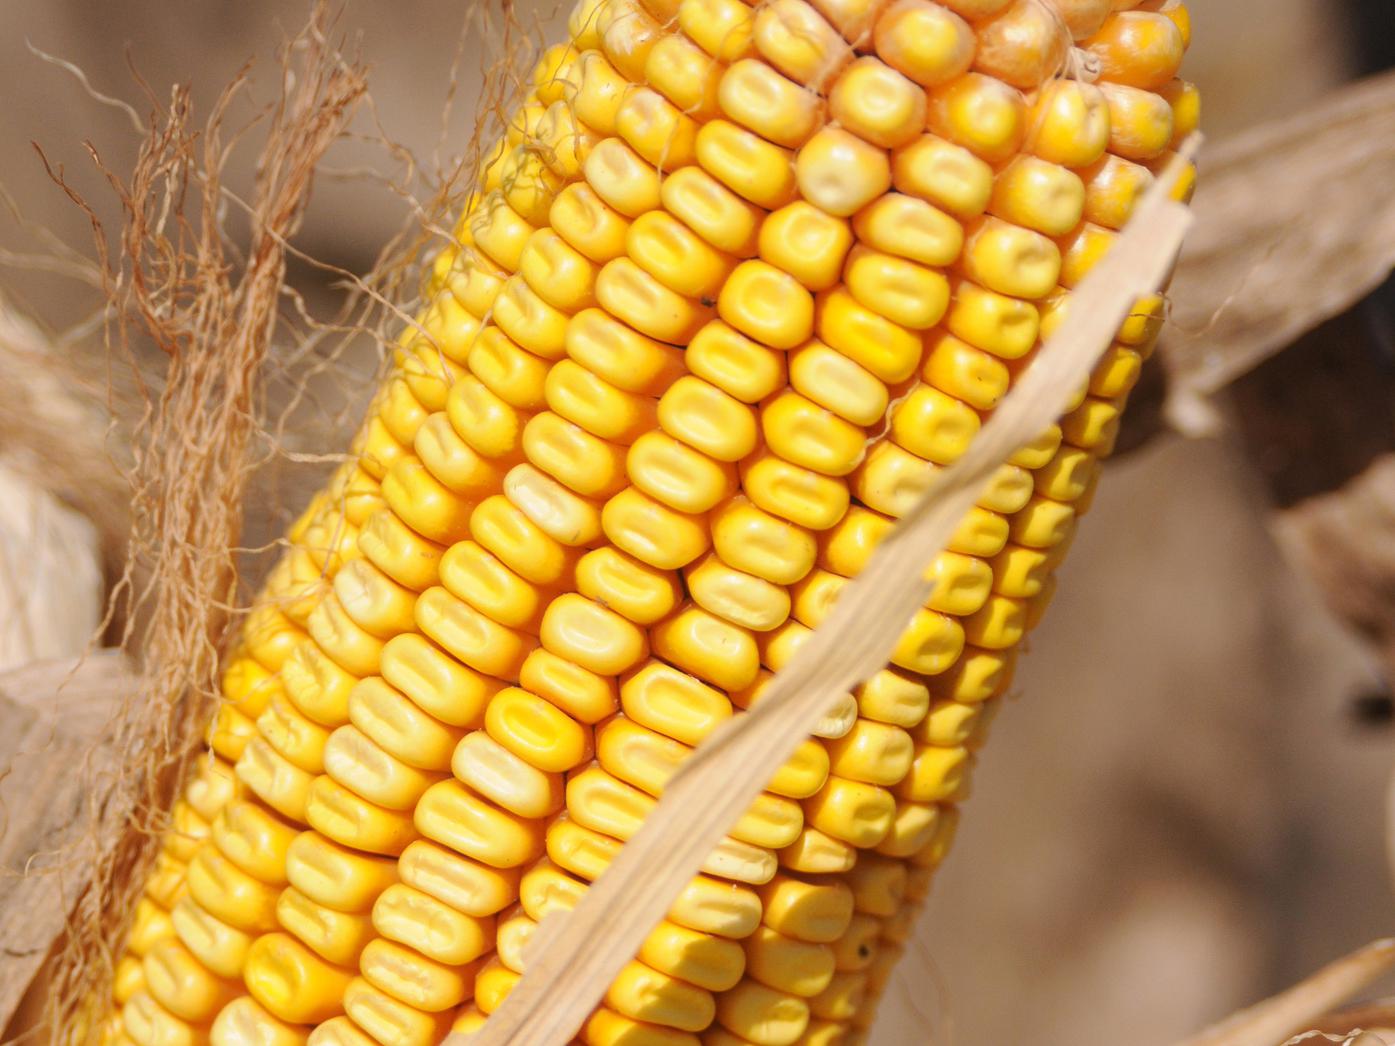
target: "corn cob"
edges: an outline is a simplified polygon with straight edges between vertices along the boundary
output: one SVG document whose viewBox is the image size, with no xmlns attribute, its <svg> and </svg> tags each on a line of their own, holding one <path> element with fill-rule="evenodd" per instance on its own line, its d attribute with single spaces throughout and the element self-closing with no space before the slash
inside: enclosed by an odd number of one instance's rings
<svg viewBox="0 0 1395 1046">
<path fill-rule="evenodd" d="M 354 446 L 359 455 L 302 518 L 228 667 L 210 761 L 188 785 L 117 974 L 115 1041 L 155 1044 L 424 1044 L 485 1019 L 519 978 L 529 937 L 545 914 L 571 906 L 647 814 L 674 768 L 718 723 L 748 707 L 821 619 L 933 466 L 954 461 L 1055 322 L 1161 162 L 1197 122 L 1196 91 L 1175 77 L 1191 29 L 1181 0 L 768 0 L 585 0 L 571 18 L 571 41 L 544 54 L 532 90 L 428 285 L 428 302 Z M 1006 464 L 933 569 L 940 583 L 885 670 L 857 689 L 784 768 L 656 929 L 581 1033 L 588 1045 L 852 1043 L 868 1025 L 908 920 L 949 846 L 979 747 L 1010 680 L 1018 642 L 1040 617 L 1162 313 L 1159 298 L 1141 303 L 1068 416 Z M 1099 81 L 1055 78 L 1074 44 Z"/>
</svg>

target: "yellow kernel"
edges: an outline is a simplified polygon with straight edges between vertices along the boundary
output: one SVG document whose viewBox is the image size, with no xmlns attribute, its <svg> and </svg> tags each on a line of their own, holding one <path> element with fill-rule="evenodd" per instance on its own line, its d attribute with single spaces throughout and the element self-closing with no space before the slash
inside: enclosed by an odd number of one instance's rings
<svg viewBox="0 0 1395 1046">
<path fill-rule="evenodd" d="M 492 317 L 498 327 L 530 353 L 551 360 L 561 357 L 564 350 L 564 339 L 568 316 L 536 294 L 522 277 L 516 275 L 507 281 L 493 304 Z"/>
<path fill-rule="evenodd" d="M 534 416 L 524 429 L 522 444 L 529 460 L 544 471 L 565 482 L 578 493 L 588 496 L 608 496 L 624 486 L 624 449 L 596 437 L 577 425 L 549 411 L 544 411 Z"/>
<path fill-rule="evenodd" d="M 744 199 L 699 167 L 688 167 L 676 171 L 664 180 L 661 190 L 661 199 L 665 209 L 680 219 L 713 246 L 737 257 L 750 257 L 756 253 L 757 235 L 764 213 L 760 208 Z"/>
<path fill-rule="evenodd" d="M 910 774 L 897 787 L 896 792 L 903 798 L 918 802 L 935 802 L 954 798 L 965 784 L 972 757 L 964 747 L 942 748 L 923 744 L 917 747 L 915 759 Z"/>
<path fill-rule="evenodd" d="M 1016 155 L 1026 134 L 1028 114 L 1026 104 L 1019 91 L 1000 81 L 978 73 L 969 73 L 931 92 L 929 96 L 925 124 L 928 130 L 949 141 L 962 146 L 992 164 L 1000 163 Z"/>
<path fill-rule="evenodd" d="M 798 148 L 821 126 L 824 105 L 818 95 L 783 76 L 771 66 L 757 59 L 742 59 L 731 66 L 722 76 L 718 94 L 719 106 L 726 117 L 773 143 L 786 148 Z"/>
<path fill-rule="evenodd" d="M 777 584 L 790 584 L 804 576 L 813 565 L 816 549 L 813 537 L 807 530 L 770 515 L 739 496 L 718 508 L 712 520 L 712 545 L 725 563 Z"/>
<path fill-rule="evenodd" d="M 678 584 L 671 573 L 657 570 L 609 546 L 588 553 L 577 564 L 576 578 L 577 588 L 581 594 L 610 607 L 641 626 L 651 624 L 667 615 L 677 603 Z"/>
<path fill-rule="evenodd" d="M 429 1046 L 442 1040 L 451 1025 L 450 1013 L 427 1013 L 405 1003 L 361 977 L 355 977 L 344 990 L 342 1007 L 355 1030 L 361 1028 L 369 1034 L 361 1037 L 371 1042 L 389 1042 L 402 1046 Z M 359 1037 L 344 1043 L 330 1041 L 326 1046 L 368 1046 Z"/>
<path fill-rule="evenodd" d="M 780 934 L 767 927 L 761 927 L 744 942 L 747 975 L 765 986 L 801 997 L 815 996 L 826 987 L 835 971 L 833 951 L 824 945 L 800 941 Z"/>
<path fill-rule="evenodd" d="M 652 969 L 711 991 L 726 991 L 740 981 L 746 961 L 740 944 L 693 930 L 665 920 L 651 932 L 640 949 L 638 959 Z"/>
<path fill-rule="evenodd" d="M 448 651 L 453 656 L 471 668 L 486 675 L 504 679 L 516 678 L 521 662 L 536 642 L 531 636 L 499 624 L 442 588 L 433 588 L 424 593 L 418 603 L 417 623 L 423 633 Z"/>
<path fill-rule="evenodd" d="M 954 293 L 946 324 L 951 332 L 966 342 L 1002 358 L 1011 360 L 1021 358 L 1036 345 L 1040 319 L 1038 311 L 1031 303 L 1012 298 L 981 287 L 969 281 L 961 281 L 954 285 Z"/>
<path fill-rule="evenodd" d="M 927 349 L 920 376 L 932 386 L 982 411 L 989 410 L 998 404 L 1007 391 L 1011 380 L 1010 371 L 1002 361 L 944 331 L 936 331 L 927 339 Z"/>
<path fill-rule="evenodd" d="M 906 731 L 896 726 L 860 719 L 845 737 L 828 742 L 831 773 L 851 780 L 887 786 L 896 784 L 910 769 L 913 752 L 913 743 Z"/>
<path fill-rule="evenodd" d="M 717 119 L 707 122 L 698 134 L 696 146 L 698 162 L 705 171 L 743 199 L 767 209 L 778 208 L 790 200 L 796 188 L 792 157 L 790 152 L 729 121 Z"/>
<path fill-rule="evenodd" d="M 814 306 L 812 295 L 791 276 L 764 261 L 750 260 L 738 265 L 722 288 L 718 302 L 718 311 L 724 321 L 757 341 L 779 349 L 794 348 L 812 334 Z"/>
<path fill-rule="evenodd" d="M 1070 168 L 1086 167 L 1101 159 L 1109 143 L 1110 125 L 1109 109 L 1103 93 L 1097 86 L 1077 80 L 1059 79 L 1043 85 L 1033 106 L 1028 123 L 1029 130 L 1026 146 L 1029 151 L 1047 162 Z"/>
<path fill-rule="evenodd" d="M 629 258 L 675 293 L 694 298 L 716 296 L 736 263 L 734 259 L 715 250 L 680 221 L 663 211 L 653 211 L 638 218 L 631 226 L 627 239 Z"/>
<path fill-rule="evenodd" d="M 516 869 L 502 869 L 488 866 L 451 852 L 424 839 L 412 843 L 399 858 L 397 865 L 403 882 L 443 902 L 459 912 L 479 918 L 495 914 L 515 900 L 521 873 Z"/>
<path fill-rule="evenodd" d="M 742 1040 L 760 1046 L 787 1046 L 797 1041 L 808 1025 L 810 1010 L 803 999 L 767 987 L 749 978 L 719 998 L 717 1019 L 721 1026 Z"/>
<path fill-rule="evenodd" d="M 924 682 L 913 676 L 895 669 L 883 669 L 855 689 L 854 694 L 857 700 L 860 714 L 868 719 L 894 724 L 908 729 L 916 726 L 925 716 L 930 706 L 929 692 Z"/>
<path fill-rule="evenodd" d="M 963 629 L 967 642 L 977 647 L 992 650 L 1006 649 L 1017 644 L 1025 633 L 1027 605 L 1024 601 L 994 594 L 976 614 L 965 620 Z"/>
<path fill-rule="evenodd" d="M 549 215 L 551 227 L 573 248 L 597 264 L 603 264 L 624 254 L 628 221 L 615 211 L 587 184 L 577 181 L 560 192 L 553 204 Z"/>
<path fill-rule="evenodd" d="M 895 916 L 900 909 L 906 888 L 907 868 L 903 862 L 878 855 L 862 855 L 847 880 L 854 893 L 855 907 L 858 912 L 886 919 Z"/>
<path fill-rule="evenodd" d="M 584 50 L 577 59 L 578 86 L 572 101 L 576 116 L 586 125 L 604 135 L 614 134 L 617 113 L 625 95 L 632 85 L 598 50 Z"/>
<path fill-rule="evenodd" d="M 516 271 L 524 246 L 535 229 L 507 203 L 502 194 L 495 192 L 487 197 L 471 218 L 471 233 L 477 246 L 494 262 L 509 272 Z"/>
<path fill-rule="evenodd" d="M 975 42 L 972 30 L 952 8 L 927 0 L 895 0 L 878 18 L 874 31 L 876 53 L 891 66 L 922 86 L 932 88 L 966 73 L 974 60 Z"/>
<path fill-rule="evenodd" d="M 646 60 L 644 82 L 659 92 L 686 114 L 704 121 L 716 115 L 718 110 L 718 89 L 725 68 L 680 32 L 664 36 L 655 43 Z"/>
<path fill-rule="evenodd" d="M 919 198 L 898 193 L 887 193 L 861 211 L 853 218 L 853 226 L 860 241 L 872 248 L 930 266 L 948 266 L 958 257 L 963 241 L 963 231 L 958 221 Z"/>
<path fill-rule="evenodd" d="M 820 296 L 816 310 L 816 327 L 819 338 L 828 345 L 854 361 L 885 382 L 898 383 L 910 376 L 920 362 L 922 341 L 918 333 L 907 329 L 859 304 L 847 289 L 841 287 Z"/>
<path fill-rule="evenodd" d="M 574 316 L 567 327 L 566 350 L 571 359 L 616 387 L 631 392 L 658 395 L 686 371 L 683 352 L 665 343 L 643 335 L 628 327 L 601 309 L 588 309 Z"/>
<path fill-rule="evenodd" d="M 651 498 L 632 486 L 607 501 L 602 513 L 602 523 L 606 536 L 619 548 L 651 566 L 664 570 L 678 569 L 695 559 L 707 549 L 709 541 L 703 517 L 678 512 Z"/>
<path fill-rule="evenodd" d="M 708 511 L 735 491 L 737 484 L 736 470 L 728 463 L 717 462 L 662 432 L 655 431 L 642 436 L 630 447 L 625 466 L 630 478 L 638 488 L 672 508 L 688 513 L 700 513 Z"/>
<path fill-rule="evenodd" d="M 885 151 L 838 127 L 825 127 L 801 147 L 794 162 L 799 191 L 813 205 L 835 215 L 848 217 L 889 190 L 892 182 L 891 164 Z"/>
<path fill-rule="evenodd" d="M 1165 152 L 1173 138 L 1174 126 L 1172 109 L 1164 98 L 1147 90 L 1107 82 L 1099 84 L 1108 102 L 1111 128 L 1110 152 L 1128 160 L 1143 161 L 1155 159 Z"/>
<path fill-rule="evenodd" d="M 340 966 L 352 966 L 356 964 L 363 949 L 376 935 L 370 918 L 367 914 L 343 913 L 319 904 L 292 887 L 282 892 L 278 901 L 277 912 L 280 925 L 321 957 Z"/>
<path fill-rule="evenodd" d="M 894 152 L 892 159 L 892 180 L 897 190 L 926 201 L 960 216 L 971 217 L 982 213 L 988 205 L 993 187 L 993 170 L 987 163 L 963 147 L 928 133 Z"/>
<path fill-rule="evenodd" d="M 423 835 L 469 857 L 495 868 L 516 868 L 534 859 L 542 851 L 543 835 L 541 822 L 519 818 L 487 803 L 457 781 L 448 780 L 436 784 L 424 794 L 415 811 L 415 827 Z"/>
<path fill-rule="evenodd" d="M 1011 223 L 1052 236 L 1063 236 L 1079 223 L 1086 204 L 1086 190 L 1079 174 L 1037 157 L 1020 156 L 999 172 L 988 208 L 992 214 Z"/>
<path fill-rule="evenodd" d="M 626 392 L 569 359 L 555 364 L 549 372 L 546 384 L 548 406 L 558 415 L 577 424 L 595 436 L 626 446 L 643 433 L 654 428 L 657 407 L 651 398 Z"/>
<path fill-rule="evenodd" d="M 753 45 L 754 17 L 751 8 L 737 0 L 680 0 L 678 7 L 678 23 L 683 32 L 710 56 L 724 62 L 734 62 L 751 53 Z"/>
<path fill-rule="evenodd" d="M 761 226 L 759 237 L 760 256 L 766 262 L 792 275 L 806 288 L 815 291 L 831 288 L 838 282 L 846 255 L 852 244 L 852 234 L 847 221 L 800 199 L 772 213 Z"/>
<path fill-rule="evenodd" d="M 453 755 L 452 770 L 456 778 L 483 797 L 509 812 L 525 818 L 542 818 L 557 812 L 564 804 L 562 774 L 538 769 L 482 731 L 475 731 L 461 740 Z"/>
<path fill-rule="evenodd" d="M 142 965 L 145 989 L 159 1003 L 174 1016 L 189 1022 L 202 1022 L 208 1020 L 240 993 L 240 984 L 212 975 L 178 939 L 166 938 L 152 948 L 144 958 Z"/>
<path fill-rule="evenodd" d="M 857 425 L 868 426 L 877 423 L 885 414 L 889 397 L 886 386 L 859 364 L 814 339 L 789 356 L 789 378 L 791 386 L 804 396 Z"/>
<path fill-rule="evenodd" d="M 616 124 L 617 133 L 642 157 L 661 171 L 670 171 L 693 162 L 695 141 L 698 125 L 691 117 L 681 112 L 661 94 L 649 87 L 641 87 L 628 92 L 617 113 Z"/>
<path fill-rule="evenodd" d="M 851 58 L 851 49 L 838 33 L 813 7 L 801 0 L 772 0 L 758 7 L 755 17 L 754 38 L 755 47 L 762 57 L 791 79 L 821 93 L 836 74 Z"/>
<path fill-rule="evenodd" d="M 756 403 L 784 385 L 786 372 L 784 355 L 755 342 L 718 320 L 709 322 L 698 333 L 683 354 L 688 369 L 738 400 L 750 404 Z"/>
<path fill-rule="evenodd" d="M 385 938 L 408 945 L 434 961 L 451 965 L 463 965 L 488 951 L 492 943 L 493 920 L 469 916 L 412 887 L 398 883 L 388 888 L 373 906 L 372 927 Z"/>
<path fill-rule="evenodd" d="M 327 775 L 321 775 L 312 784 L 304 816 L 309 825 L 331 840 L 353 849 L 392 856 L 398 853 L 415 837 L 410 813 L 383 807 L 362 798 Z"/>
<path fill-rule="evenodd" d="M 499 190 L 513 211 L 535 228 L 546 223 L 550 207 L 563 183 L 562 179 L 550 169 L 540 151 L 521 143 L 508 152 L 500 173 Z"/>
<path fill-rule="evenodd" d="M 952 617 L 932 611 L 922 609 L 917 612 L 908 628 L 902 633 L 891 659 L 893 664 L 911 671 L 932 675 L 945 671 L 952 666 L 963 650 L 968 629 Z"/>
<path fill-rule="evenodd" d="M 439 774 L 412 767 L 386 752 L 353 725 L 346 725 L 331 733 L 325 749 L 325 772 L 338 783 L 347 787 L 359 796 L 386 808 L 401 810 L 410 809 L 429 785 L 439 778 Z"/>
<path fill-rule="evenodd" d="M 451 425 L 459 436 L 477 453 L 488 459 L 507 458 L 516 454 L 523 426 L 527 419 L 472 376 L 468 375 L 453 384 L 448 400 L 447 411 Z"/>
<path fill-rule="evenodd" d="M 666 664 L 652 661 L 627 677 L 620 687 L 621 703 L 625 714 L 639 724 L 686 744 L 696 744 L 732 714 L 731 703 L 723 693 Z"/>
<path fill-rule="evenodd" d="M 933 698 L 937 700 L 954 700 L 966 703 L 980 703 L 1003 693 L 1011 685 L 1017 652 L 1010 650 L 1002 651 L 982 649 L 970 647 L 950 670 L 929 681 Z"/>
<path fill-rule="evenodd" d="M 793 391 L 787 391 L 766 403 L 761 410 L 762 430 L 767 443 L 774 452 L 789 461 L 831 476 L 842 476 L 852 471 L 860 463 L 867 436 L 860 427 L 853 425 Z"/>
<path fill-rule="evenodd" d="M 767 451 L 743 463 L 742 486 L 745 493 L 760 508 L 814 531 L 824 530 L 836 524 L 849 507 L 849 493 L 845 481 L 793 463 Z"/>
<path fill-rule="evenodd" d="M 875 145 L 888 149 L 899 147 L 916 137 L 925 123 L 926 99 L 924 91 L 904 75 L 874 57 L 864 56 L 856 60 L 842 73 L 830 92 L 830 115 L 849 131 Z"/>
<path fill-rule="evenodd" d="M 627 144 L 619 138 L 608 138 L 597 144 L 587 156 L 583 168 L 587 182 L 595 193 L 607 204 L 622 215 L 631 218 L 659 207 L 660 199 L 660 175 L 654 167 L 643 159 Z"/>
<path fill-rule="evenodd" d="M 334 1017 L 340 1010 L 343 994 L 353 976 L 352 971 L 327 963 L 286 933 L 272 933 L 259 938 L 250 950 L 243 978 L 252 997 L 276 1017 L 293 1023 L 314 1024 Z"/>
<path fill-rule="evenodd" d="M 1176 149 L 1199 128 L 1201 117 L 1201 98 L 1200 93 L 1195 85 L 1179 79 L 1175 79 L 1159 88 L 1158 92 L 1170 106 L 1173 112 L 1173 136 L 1169 144 L 1170 148 Z"/>
<path fill-rule="evenodd" d="M 403 693 L 416 705 L 439 720 L 454 726 L 467 727 L 477 723 L 487 701 L 503 684 L 488 679 L 459 663 L 420 635 L 406 634 L 394 638 L 383 648 L 382 673 L 385 680 Z"/>
<path fill-rule="evenodd" d="M 780 626 L 789 615 L 790 597 L 785 588 L 727 565 L 716 555 L 710 554 L 683 572 L 686 588 L 697 604 L 712 613 L 738 625 L 757 631 L 764 631 Z"/>
<path fill-rule="evenodd" d="M 978 284 L 998 293 L 1031 300 L 1043 298 L 1055 291 L 1061 270 L 1061 251 L 1052 240 L 1041 234 L 992 217 L 975 222 L 968 230 L 961 265 L 965 274 Z"/>
<path fill-rule="evenodd" d="M 831 775 L 822 790 L 805 802 L 806 816 L 811 827 L 861 849 L 875 846 L 889 832 L 895 809 L 895 801 L 891 793 L 876 785 L 852 781 Z"/>
<path fill-rule="evenodd" d="M 685 344 L 710 317 L 710 309 L 669 289 L 628 258 L 618 258 L 603 267 L 597 279 L 597 299 L 607 311 L 643 334 L 673 344 Z"/>
<path fill-rule="evenodd" d="M 780 866 L 786 870 L 817 875 L 825 875 L 845 872 L 855 865 L 858 850 L 844 842 L 807 824 L 797 841 L 780 852 Z"/>
<path fill-rule="evenodd" d="M 543 609 L 552 594 L 521 578 L 484 547 L 473 541 L 462 541 L 451 547 L 442 560 L 441 584 L 452 594 L 465 601 L 501 625 L 535 632 Z"/>
<path fill-rule="evenodd" d="M 759 668 L 759 658 L 754 639 L 748 631 L 716 616 L 698 606 L 688 606 L 651 629 L 651 640 L 655 653 L 696 676 L 728 691 L 742 688 L 754 680 Z"/>
<path fill-rule="evenodd" d="M 694 1032 L 704 1030 L 711 1022 L 715 1012 L 715 1002 L 710 992 L 658 972 L 637 961 L 631 961 L 620 972 L 607 991 L 604 1001 L 617 1012 L 633 1019 Z"/>
<path fill-rule="evenodd" d="M 665 432 L 720 461 L 738 461 L 753 450 L 757 439 L 756 415 L 751 408 L 699 378 L 686 376 L 674 383 L 658 402 L 657 419 Z"/>
<path fill-rule="evenodd" d="M 1135 207 L 1154 180 L 1153 174 L 1147 168 L 1118 157 L 1108 155 L 1090 169 L 1081 172 L 1086 190 L 1084 213 L 1085 220 L 1112 230 L 1121 230 L 1131 216 Z"/>
<path fill-rule="evenodd" d="M 859 245 L 850 253 L 844 275 L 848 290 L 864 306 L 896 323 L 913 330 L 924 330 L 938 324 L 949 305 L 949 282 L 942 274 L 908 260 Z"/>
</svg>

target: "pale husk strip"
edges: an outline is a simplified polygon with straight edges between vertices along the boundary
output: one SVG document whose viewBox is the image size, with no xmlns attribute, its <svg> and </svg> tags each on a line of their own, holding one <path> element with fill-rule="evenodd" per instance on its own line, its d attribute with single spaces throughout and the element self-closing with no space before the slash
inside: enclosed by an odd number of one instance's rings
<svg viewBox="0 0 1395 1046">
<path fill-rule="evenodd" d="M 1395 967 L 1395 937 L 1374 941 L 1355 952 L 1324 967 L 1310 977 L 1282 993 L 1232 1016 L 1176 1046 L 1271 1046 L 1314 1026 L 1326 1013 L 1347 1000 Z"/>
<path fill-rule="evenodd" d="M 715 846 L 839 696 L 886 665 L 901 630 L 931 592 L 925 568 L 940 553 L 996 468 L 1063 413 L 1137 300 L 1161 287 L 1173 267 L 1191 217 L 1186 208 L 1168 198 L 1182 167 L 1180 158 L 1157 182 L 1110 253 L 1074 295 L 1068 317 L 959 461 L 939 472 L 927 470 L 925 492 L 876 551 L 862 574 L 844 589 L 817 642 L 806 643 L 747 715 L 731 719 L 703 742 L 666 787 L 658 806 L 572 913 L 550 916 L 536 934 L 525 975 L 479 1033 L 448 1035 L 445 1046 L 560 1046 L 572 1039 L 615 978 Z M 1189 160 L 1197 143 L 1189 141 L 1182 154 Z"/>
</svg>

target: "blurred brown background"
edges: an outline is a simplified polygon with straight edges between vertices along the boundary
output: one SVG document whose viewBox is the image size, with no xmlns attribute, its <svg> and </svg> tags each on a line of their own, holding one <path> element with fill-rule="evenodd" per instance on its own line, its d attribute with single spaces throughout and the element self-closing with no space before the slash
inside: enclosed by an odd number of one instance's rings
<svg viewBox="0 0 1395 1046">
<path fill-rule="evenodd" d="M 1019 676 L 1020 697 L 1002 715 L 980 769 L 958 845 L 919 929 L 923 951 L 909 958 L 885 1005 L 878 1043 L 919 1043 L 933 1025 L 938 1043 L 1073 1045 L 1164 1044 L 1270 992 L 1392 927 L 1392 895 L 1383 852 L 1390 737 L 1383 726 L 1357 723 L 1352 702 L 1379 689 L 1377 669 L 1281 557 L 1264 487 L 1236 437 L 1205 441 L 1162 438 L 1114 466 L 1065 572 L 1060 595 Z M 86 157 L 85 139 L 118 171 L 129 167 L 137 140 L 122 112 L 95 104 L 71 76 L 34 56 L 27 44 L 81 66 L 98 90 L 130 100 L 145 113 L 128 61 L 163 99 L 171 81 L 189 81 L 204 109 L 250 54 L 260 56 L 254 97 L 274 97 L 275 45 L 304 22 L 298 1 L 0 0 L 0 68 L 6 103 L 0 110 L 0 182 L 30 220 L 85 248 L 88 223 L 44 174 L 31 140 L 113 214 Z M 1298 108 L 1376 61 L 1335 0 L 1190 0 L 1197 32 L 1185 75 L 1202 85 L 1212 140 Z M 441 136 L 440 105 L 465 11 L 460 0 L 349 0 L 338 27 L 361 38 L 381 128 L 424 157 Z M 299 246 L 325 260 L 361 272 L 405 215 L 403 203 L 374 183 L 348 176 L 321 179 Z M 94 298 L 82 285 L 7 263 L 0 286 L 45 326 L 65 330 L 91 308 Z M 266 495 L 251 505 L 251 535 L 272 533 L 305 474 L 275 471 Z M 443 143 L 447 152 L 466 144 L 480 61 L 465 61 L 461 100 Z M 369 145 L 337 149 L 330 166 L 389 165 L 384 150 Z M 35 241 L 11 217 L 0 216 L 0 250 L 31 250 Z M 351 380 L 331 385 L 349 408 L 369 387 Z M 313 295 L 324 297 L 326 278 L 306 268 L 296 278 Z M 229 172 L 234 189 L 250 180 L 246 157 Z M 373 365 L 365 350 L 355 372 Z"/>
</svg>

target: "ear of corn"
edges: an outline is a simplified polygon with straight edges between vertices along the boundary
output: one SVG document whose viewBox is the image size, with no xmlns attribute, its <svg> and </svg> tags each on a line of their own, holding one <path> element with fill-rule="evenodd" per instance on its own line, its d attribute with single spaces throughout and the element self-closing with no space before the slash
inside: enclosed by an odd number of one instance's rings
<svg viewBox="0 0 1395 1046">
<path fill-rule="evenodd" d="M 583 0 L 570 21 L 571 42 L 544 53 L 523 106 L 430 279 L 419 328 L 408 328 L 354 447 L 357 454 L 299 520 L 228 663 L 210 755 L 186 787 L 117 971 L 111 1040 L 145 1046 L 422 1045 L 479 1025 L 518 980 L 539 921 L 573 905 L 647 815 L 674 769 L 716 725 L 745 710 L 815 628 L 934 467 L 955 460 L 1070 303 L 1069 291 L 1104 253 L 1157 166 L 1197 123 L 1195 90 L 1175 78 L 1191 28 L 1182 0 L 642 0 Z M 834 1044 L 859 1041 L 954 831 L 980 747 L 1011 680 L 1019 641 L 1039 621 L 1136 377 L 1158 334 L 1162 300 L 1142 301 L 1067 416 L 1003 466 L 932 571 L 940 584 L 900 640 L 891 665 L 846 696 L 714 852 L 582 1030 L 589 1046 Z M 1074 46 L 1098 73 L 1098 82 L 1055 78 Z"/>
</svg>

